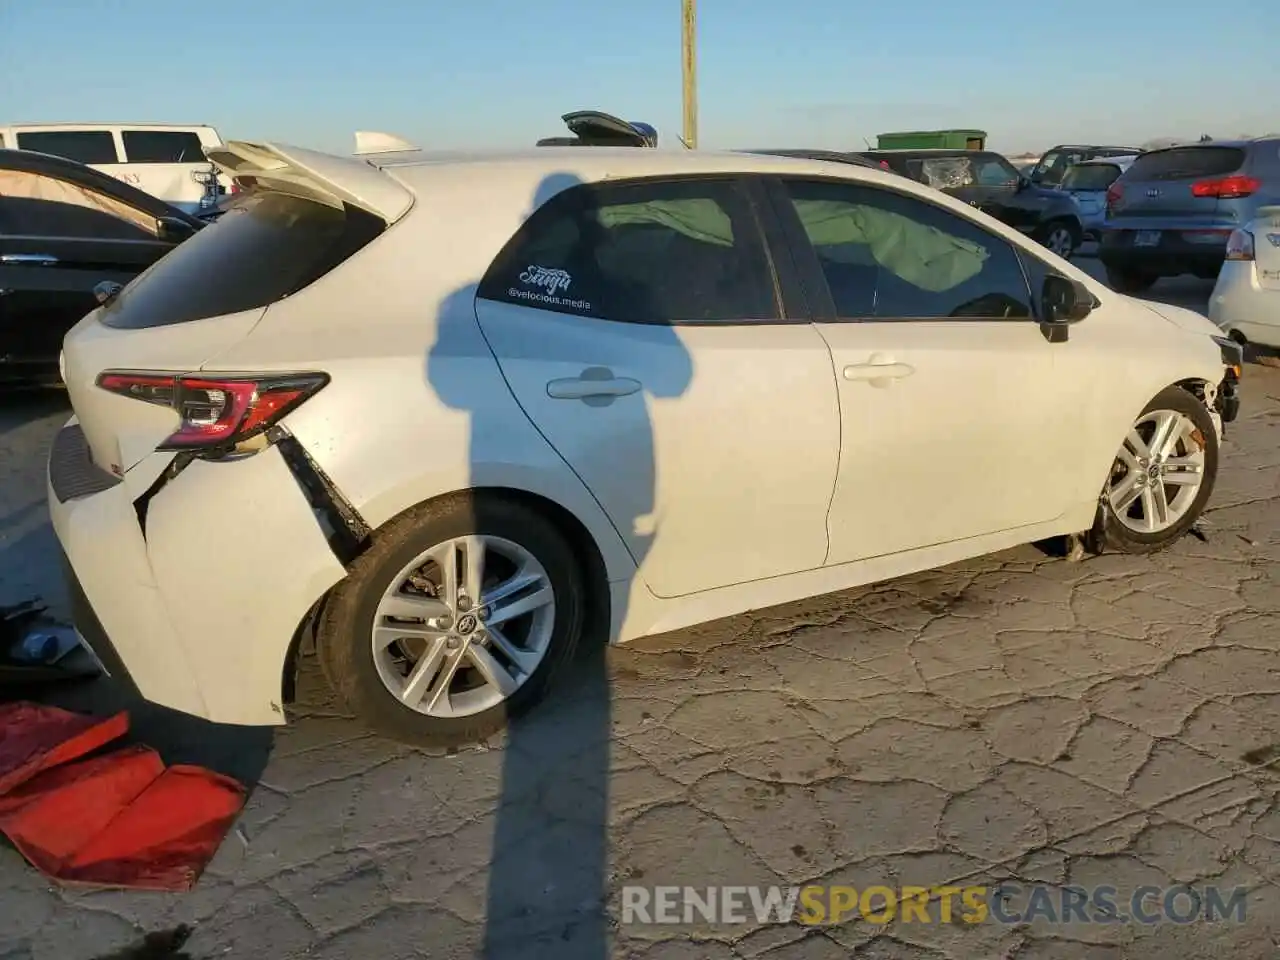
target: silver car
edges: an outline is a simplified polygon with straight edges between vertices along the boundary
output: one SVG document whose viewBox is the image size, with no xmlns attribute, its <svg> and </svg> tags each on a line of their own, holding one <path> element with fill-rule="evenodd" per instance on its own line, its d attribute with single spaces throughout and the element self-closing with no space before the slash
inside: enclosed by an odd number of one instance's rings
<svg viewBox="0 0 1280 960">
<path fill-rule="evenodd" d="M 1130 156 L 1091 159 L 1077 163 L 1069 167 L 1057 189 L 1070 195 L 1076 202 L 1085 239 L 1097 240 L 1106 215 L 1106 203 L 1107 191 L 1119 176 L 1131 166 L 1136 158 Z"/>
</svg>

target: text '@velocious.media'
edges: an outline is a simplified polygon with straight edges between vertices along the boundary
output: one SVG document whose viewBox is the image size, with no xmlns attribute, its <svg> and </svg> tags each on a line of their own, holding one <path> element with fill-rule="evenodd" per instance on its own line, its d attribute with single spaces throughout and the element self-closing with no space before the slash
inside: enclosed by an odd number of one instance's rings
<svg viewBox="0 0 1280 960">
<path fill-rule="evenodd" d="M 874 924 L 901 923 L 1027 924 L 1038 921 L 1052 923 L 1140 924 L 1214 922 L 1244 922 L 1247 890 L 1241 887 L 1141 886 L 1125 890 L 1110 886 L 1086 887 L 1006 883 L 989 886 L 794 886 L 625 886 L 621 892 L 621 923 L 626 924 L 838 924 L 857 920 Z"/>
</svg>

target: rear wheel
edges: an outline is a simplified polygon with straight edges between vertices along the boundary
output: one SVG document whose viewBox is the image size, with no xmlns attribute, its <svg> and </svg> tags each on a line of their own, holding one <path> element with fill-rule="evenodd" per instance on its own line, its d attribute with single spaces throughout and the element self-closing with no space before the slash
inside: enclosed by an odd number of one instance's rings
<svg viewBox="0 0 1280 960">
<path fill-rule="evenodd" d="M 1180 387 L 1169 387 L 1154 398 L 1141 413 L 1121 445 L 1104 487 L 1093 532 L 1096 543 L 1133 555 L 1158 551 L 1180 538 L 1196 523 L 1213 491 L 1218 463 L 1218 436 L 1210 413 L 1199 399 Z"/>
<path fill-rule="evenodd" d="M 1147 291 L 1154 285 L 1158 278 L 1154 275 L 1135 270 L 1107 265 L 1106 270 L 1107 282 L 1115 291 L 1126 294 L 1135 294 Z"/>
<path fill-rule="evenodd" d="M 1039 242 L 1052 252 L 1064 259 L 1069 259 L 1078 247 L 1080 243 L 1080 233 L 1072 224 L 1065 220 L 1055 220 L 1045 225 L 1038 235 Z"/>
<path fill-rule="evenodd" d="M 497 498 L 456 497 L 409 512 L 380 532 L 374 546 L 358 559 L 326 609 L 319 639 L 328 677 L 342 700 L 375 732 L 403 742 L 421 745 L 454 746 L 486 738 L 544 697 L 558 671 L 575 649 L 582 629 L 583 583 L 571 549 L 550 520 L 525 507 Z"/>
</svg>

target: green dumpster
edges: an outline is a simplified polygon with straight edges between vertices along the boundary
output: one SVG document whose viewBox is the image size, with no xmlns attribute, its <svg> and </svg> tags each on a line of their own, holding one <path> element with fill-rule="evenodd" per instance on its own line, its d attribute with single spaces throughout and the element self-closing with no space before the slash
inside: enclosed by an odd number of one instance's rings
<svg viewBox="0 0 1280 960">
<path fill-rule="evenodd" d="M 986 131 L 971 129 L 953 129 L 948 130 L 895 132 L 878 134 L 878 149 L 957 149 L 984 150 L 987 136 Z"/>
</svg>

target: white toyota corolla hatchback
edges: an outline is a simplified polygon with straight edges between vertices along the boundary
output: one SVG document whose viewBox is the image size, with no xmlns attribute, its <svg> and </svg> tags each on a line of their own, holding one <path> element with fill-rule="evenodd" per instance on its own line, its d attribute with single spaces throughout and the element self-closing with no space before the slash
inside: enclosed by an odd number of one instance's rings
<svg viewBox="0 0 1280 960">
<path fill-rule="evenodd" d="M 49 500 L 81 632 L 111 674 L 147 699 L 218 722 L 283 723 L 299 643 L 311 634 L 335 691 L 376 730 L 409 742 L 456 743 L 489 734 L 542 697 L 580 639 L 616 642 L 916 571 L 1052 536 L 1089 534 L 1096 546 L 1145 553 L 1179 538 L 1202 511 L 1214 485 L 1223 422 L 1236 416 L 1240 350 L 1197 314 L 1122 297 L 983 213 L 907 179 L 851 165 L 748 155 L 599 148 L 469 157 L 403 152 L 356 160 L 271 144 L 229 143 L 210 157 L 246 189 L 242 201 L 85 318 L 65 339 L 64 373 L 75 416 L 57 436 L 49 464 Z"/>
</svg>

